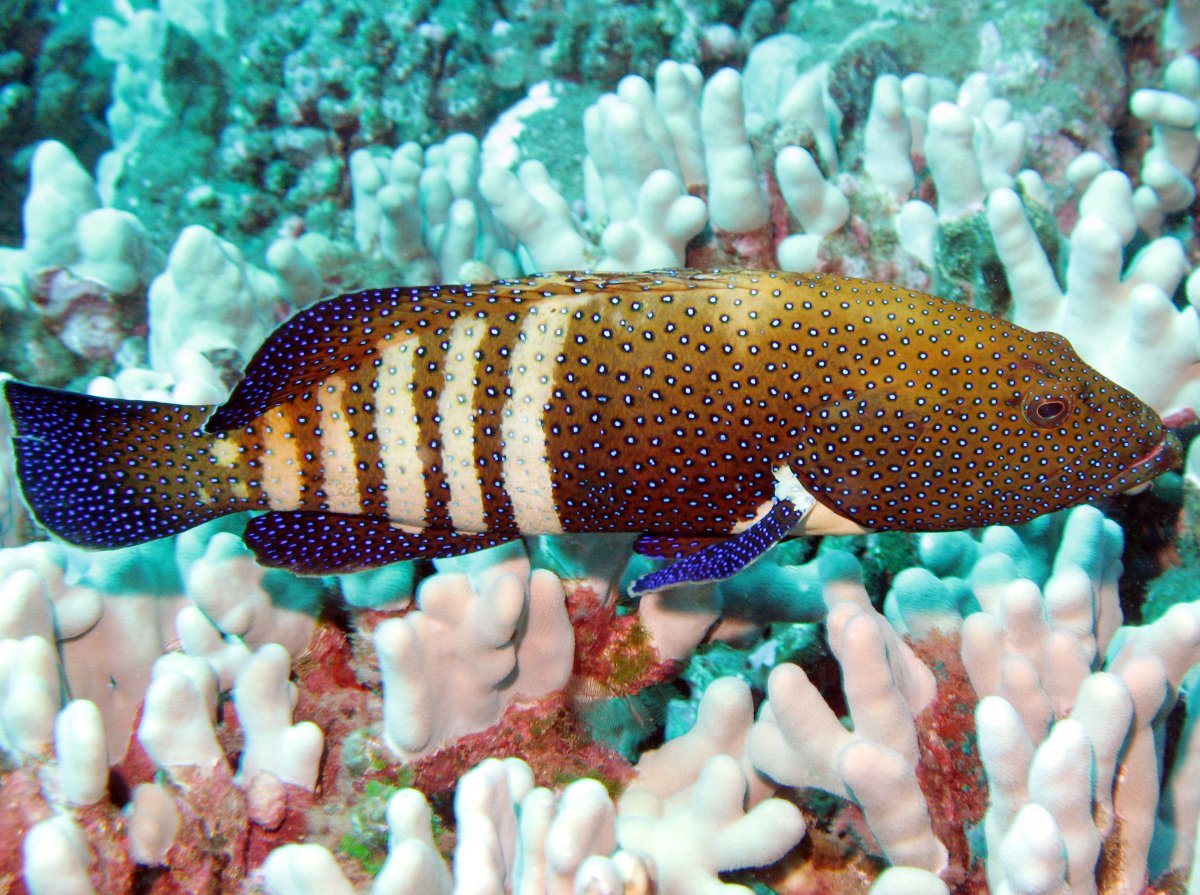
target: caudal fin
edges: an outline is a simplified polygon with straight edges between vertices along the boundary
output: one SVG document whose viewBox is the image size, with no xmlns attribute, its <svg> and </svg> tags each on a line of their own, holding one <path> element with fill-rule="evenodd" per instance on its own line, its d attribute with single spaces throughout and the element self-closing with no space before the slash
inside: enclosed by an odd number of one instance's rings
<svg viewBox="0 0 1200 895">
<path fill-rule="evenodd" d="M 213 492 L 208 470 L 214 437 L 200 430 L 212 408 L 102 398 L 10 381 L 3 384 L 13 425 L 13 443 L 17 472 L 25 501 L 40 524 L 63 539 L 82 547 L 111 548 L 136 544 L 174 534 L 239 508 Z"/>
</svg>

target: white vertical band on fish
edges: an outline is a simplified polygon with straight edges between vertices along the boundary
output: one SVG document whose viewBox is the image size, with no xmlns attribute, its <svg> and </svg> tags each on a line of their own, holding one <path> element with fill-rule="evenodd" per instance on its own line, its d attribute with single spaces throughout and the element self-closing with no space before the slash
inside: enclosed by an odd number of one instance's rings
<svg viewBox="0 0 1200 895">
<path fill-rule="evenodd" d="M 422 525 L 426 503 L 425 490 L 420 485 L 423 469 L 413 393 L 413 349 L 416 343 L 402 342 L 388 346 L 382 353 L 375 399 L 376 411 L 376 430 L 385 477 L 388 516 L 394 521 L 410 525 Z"/>
<path fill-rule="evenodd" d="M 460 320 L 453 326 L 442 366 L 445 382 L 438 397 L 438 414 L 442 453 L 442 467 L 452 495 L 448 509 L 456 531 L 481 532 L 487 529 L 482 490 L 475 461 L 474 425 L 476 416 L 475 391 L 478 381 L 476 367 L 480 361 L 479 350 L 488 329 L 488 324 L 474 320 Z"/>
<path fill-rule="evenodd" d="M 262 431 L 263 450 L 260 458 L 262 473 L 262 487 L 272 510 L 293 510 L 302 504 L 303 469 L 298 442 L 292 437 L 294 418 L 283 408 L 275 408 L 266 414 L 266 425 Z"/>
<path fill-rule="evenodd" d="M 506 490 L 512 500 L 517 526 L 523 532 L 561 533 L 563 529 L 553 501 L 553 463 L 549 456 L 543 411 L 553 392 L 553 375 L 557 365 L 556 359 L 566 342 L 571 311 L 587 298 L 568 297 L 549 301 L 529 308 L 512 354 L 509 380 L 512 392 L 502 411 L 502 434 L 504 449 L 503 473 Z"/>
<path fill-rule="evenodd" d="M 345 407 L 344 397 L 347 386 L 345 379 L 338 374 L 328 378 L 321 387 L 319 401 L 320 454 L 324 475 L 323 490 L 328 511 L 342 513 L 361 513 L 362 497 L 359 491 L 354 447 L 355 439 Z"/>
</svg>

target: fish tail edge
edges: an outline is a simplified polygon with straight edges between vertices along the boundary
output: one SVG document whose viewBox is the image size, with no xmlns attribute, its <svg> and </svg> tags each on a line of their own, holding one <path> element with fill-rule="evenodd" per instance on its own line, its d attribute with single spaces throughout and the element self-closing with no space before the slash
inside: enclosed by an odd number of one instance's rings
<svg viewBox="0 0 1200 895">
<path fill-rule="evenodd" d="M 203 433 L 200 427 L 213 408 L 105 398 L 7 380 L 2 385 L 12 424 L 12 443 L 17 476 L 25 502 L 40 525 L 67 542 L 86 548 L 113 548 L 142 543 L 175 534 L 238 509 L 228 502 L 205 497 L 204 486 L 214 436 Z"/>
</svg>

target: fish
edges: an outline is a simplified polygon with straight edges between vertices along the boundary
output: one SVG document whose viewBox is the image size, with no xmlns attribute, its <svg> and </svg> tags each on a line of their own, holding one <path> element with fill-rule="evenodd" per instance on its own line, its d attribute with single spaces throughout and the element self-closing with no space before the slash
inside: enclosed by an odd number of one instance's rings
<svg viewBox="0 0 1200 895">
<path fill-rule="evenodd" d="M 1150 407 L 1082 361 L 1062 335 L 1031 332 L 986 312 L 898 286 L 833 275 L 759 270 L 673 270 L 631 274 L 556 273 L 478 284 L 367 289 L 326 299 L 292 315 L 257 350 L 225 404 L 214 407 L 102 398 L 12 381 L 5 383 L 18 479 L 31 513 L 48 532 L 83 548 L 115 548 L 165 537 L 229 513 L 252 510 L 243 538 L 261 564 L 312 575 L 354 572 L 404 560 L 456 556 L 526 536 L 592 532 L 636 532 L 635 552 L 671 561 L 634 582 L 632 594 L 728 578 L 786 537 L 893 530 L 936 531 L 1019 524 L 1045 513 L 1143 486 L 1180 461 L 1180 442 Z"/>
</svg>

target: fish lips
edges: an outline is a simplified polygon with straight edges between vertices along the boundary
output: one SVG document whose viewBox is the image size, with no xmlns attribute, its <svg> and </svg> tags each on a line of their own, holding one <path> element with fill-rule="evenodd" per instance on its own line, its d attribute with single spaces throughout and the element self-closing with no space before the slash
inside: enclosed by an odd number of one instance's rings
<svg viewBox="0 0 1200 895">
<path fill-rule="evenodd" d="M 1106 482 L 1103 489 L 1105 493 L 1121 492 L 1134 494 L 1143 492 L 1159 475 L 1181 464 L 1182 446 L 1177 434 L 1169 430 L 1165 430 L 1159 441 L 1137 461 L 1114 475 Z"/>
</svg>

